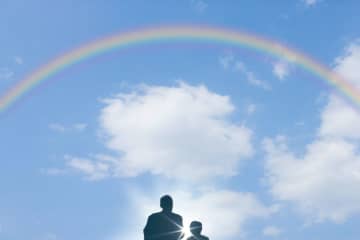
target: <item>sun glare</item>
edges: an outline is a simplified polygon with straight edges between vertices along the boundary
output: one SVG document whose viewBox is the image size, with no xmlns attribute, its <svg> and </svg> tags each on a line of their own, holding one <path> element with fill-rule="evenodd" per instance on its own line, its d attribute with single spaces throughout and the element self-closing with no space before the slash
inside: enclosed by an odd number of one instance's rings
<svg viewBox="0 0 360 240">
<path fill-rule="evenodd" d="M 182 229 L 183 234 L 184 232 L 184 238 L 182 239 L 186 239 L 191 236 L 191 234 L 190 229 L 188 225 L 185 225 Z"/>
</svg>

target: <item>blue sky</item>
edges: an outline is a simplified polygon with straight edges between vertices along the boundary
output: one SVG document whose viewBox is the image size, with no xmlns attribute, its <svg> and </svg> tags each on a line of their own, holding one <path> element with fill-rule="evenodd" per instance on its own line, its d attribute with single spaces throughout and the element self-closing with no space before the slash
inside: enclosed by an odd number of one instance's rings
<svg viewBox="0 0 360 240">
<path fill-rule="evenodd" d="M 165 44 L 146 44 L 107 53 L 68 68 L 25 95 L 0 117 L 0 239 L 59 240 L 85 239 L 92 240 L 140 239 L 147 215 L 158 210 L 159 197 L 165 193 L 173 194 L 176 212 L 182 214 L 186 223 L 197 218 L 203 222 L 205 234 L 212 239 L 285 239 L 303 240 L 334 239 L 358 240 L 360 219 L 360 113 L 322 80 L 290 62 L 248 49 L 225 44 L 169 42 Z M 0 10 L 0 94 L 4 92 L 34 70 L 60 54 L 90 41 L 119 32 L 166 25 L 201 25 L 223 27 L 238 31 L 245 30 L 286 44 L 317 59 L 360 89 L 360 29 L 359 1 L 302 0 L 282 1 L 248 1 L 172 0 L 151 2 L 142 0 L 122 1 L 86 1 L 2 0 Z"/>
</svg>

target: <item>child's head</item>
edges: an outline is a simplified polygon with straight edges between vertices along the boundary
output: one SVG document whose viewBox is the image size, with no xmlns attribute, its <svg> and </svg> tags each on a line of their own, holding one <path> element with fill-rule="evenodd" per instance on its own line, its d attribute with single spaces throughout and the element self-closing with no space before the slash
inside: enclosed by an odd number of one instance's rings
<svg viewBox="0 0 360 240">
<path fill-rule="evenodd" d="M 190 225 L 190 230 L 193 235 L 200 235 L 202 230 L 202 223 L 198 221 L 192 221 Z"/>
</svg>

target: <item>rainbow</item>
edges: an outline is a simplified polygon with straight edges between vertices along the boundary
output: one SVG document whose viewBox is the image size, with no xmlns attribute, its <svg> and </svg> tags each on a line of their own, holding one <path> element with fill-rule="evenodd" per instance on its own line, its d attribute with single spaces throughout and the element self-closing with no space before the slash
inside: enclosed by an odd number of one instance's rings
<svg viewBox="0 0 360 240">
<path fill-rule="evenodd" d="M 40 84 L 68 67 L 86 59 L 90 58 L 115 49 L 119 49 L 146 43 L 159 42 L 165 42 L 177 40 L 212 42 L 216 43 L 229 44 L 249 48 L 275 56 L 291 62 L 316 75 L 322 79 L 353 103 L 360 107 L 360 93 L 353 85 L 324 65 L 303 53 L 285 46 L 275 41 L 256 35 L 241 31 L 237 31 L 220 28 L 200 26 L 165 26 L 163 27 L 149 28 L 115 34 L 86 44 L 70 51 L 52 60 L 39 68 L 10 88 L 10 89 L 0 96 L 0 113 L 7 109 L 20 98 Z"/>
</svg>

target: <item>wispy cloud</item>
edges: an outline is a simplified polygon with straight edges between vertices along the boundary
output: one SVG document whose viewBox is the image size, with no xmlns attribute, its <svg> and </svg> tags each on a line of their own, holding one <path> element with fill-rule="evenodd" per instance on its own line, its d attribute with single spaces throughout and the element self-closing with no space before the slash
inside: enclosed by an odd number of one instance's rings
<svg viewBox="0 0 360 240">
<path fill-rule="evenodd" d="M 248 105 L 246 111 L 247 109 L 247 113 L 248 115 L 252 115 L 256 111 L 257 107 L 255 104 L 250 104 Z"/>
<path fill-rule="evenodd" d="M 5 67 L 4 68 L 0 68 L 0 80 L 8 80 L 12 78 L 14 76 L 14 72 L 9 69 L 10 68 Z"/>
<path fill-rule="evenodd" d="M 263 229 L 263 235 L 269 237 L 274 237 L 280 235 L 282 232 L 283 231 L 279 228 L 275 226 L 268 226 Z"/>
<path fill-rule="evenodd" d="M 66 129 L 65 126 L 62 125 L 57 123 L 51 123 L 50 125 L 49 123 L 49 128 L 54 131 L 59 132 L 63 132 L 61 133 L 65 132 Z"/>
<path fill-rule="evenodd" d="M 296 123 L 295 121 L 295 126 L 296 126 L 300 127 L 305 125 L 305 122 L 303 121 L 297 121 Z"/>
<path fill-rule="evenodd" d="M 201 13 L 205 12 L 208 7 L 208 3 L 203 0 L 190 0 L 191 2 L 192 7 L 198 12 Z"/>
<path fill-rule="evenodd" d="M 85 175 L 86 179 L 90 180 L 94 180 L 94 181 L 103 179 L 110 176 L 110 165 L 104 161 L 99 161 L 102 160 L 98 158 L 97 161 L 92 160 L 88 159 L 81 158 L 65 155 L 65 159 L 67 162 L 67 167 L 68 167 Z"/>
<path fill-rule="evenodd" d="M 18 56 L 14 56 L 13 59 L 15 63 L 19 65 L 23 64 L 24 61 L 22 57 Z"/>
<path fill-rule="evenodd" d="M 117 159 L 111 156 L 98 154 L 100 155 L 91 155 L 85 158 L 68 155 L 64 155 L 65 166 L 61 167 L 52 167 L 39 169 L 41 173 L 50 176 L 59 176 L 73 174 L 79 174 L 83 176 L 84 180 L 93 181 L 97 181 L 102 180 L 106 178 L 113 177 L 117 177 Z"/>
<path fill-rule="evenodd" d="M 312 6 L 318 3 L 319 2 L 321 1 L 319 0 L 301 0 L 306 4 L 304 5 L 311 6 Z"/>
<path fill-rule="evenodd" d="M 219 62 L 221 66 L 225 69 L 229 69 L 232 65 L 234 60 L 234 55 L 230 53 L 227 54 L 219 57 Z"/>
<path fill-rule="evenodd" d="M 254 72 L 249 70 L 245 64 L 245 63 L 237 59 L 236 58 L 232 53 L 228 53 L 224 55 L 219 57 L 218 61 L 221 66 L 224 70 L 230 70 L 241 73 L 245 76 L 248 83 L 254 86 L 261 88 L 265 90 L 271 90 L 271 86 L 265 81 L 261 80 L 257 78 Z"/>
<path fill-rule="evenodd" d="M 242 73 L 245 75 L 248 82 L 249 83 L 254 86 L 259 87 L 265 90 L 271 90 L 271 86 L 266 82 L 262 80 L 258 79 L 252 71 L 248 70 L 244 63 L 240 61 L 236 61 L 234 65 L 234 70 L 238 72 Z"/>
<path fill-rule="evenodd" d="M 248 81 L 251 85 L 259 87 L 265 90 L 271 90 L 271 89 L 270 85 L 266 82 L 257 78 L 254 73 L 250 71 L 245 71 L 247 72 L 244 72 L 246 76 Z"/>
<path fill-rule="evenodd" d="M 75 124 L 71 127 L 74 129 L 78 131 L 82 131 L 86 129 L 87 128 L 87 124 L 83 123 L 79 123 Z"/>
<path fill-rule="evenodd" d="M 13 78 L 15 74 L 15 71 L 13 69 L 6 66 L 7 67 L 0 67 L 0 80 L 9 80 Z M 18 56 L 15 56 L 11 59 L 18 65 L 23 64 L 23 60 L 22 58 Z"/>
<path fill-rule="evenodd" d="M 56 234 L 52 233 L 48 233 L 46 234 L 45 234 L 44 238 L 41 239 L 45 240 L 58 240 L 58 238 Z"/>
<path fill-rule="evenodd" d="M 67 174 L 68 173 L 67 169 L 55 168 L 44 168 L 40 170 L 40 172 L 46 175 L 54 176 L 58 176 Z"/>
<path fill-rule="evenodd" d="M 83 123 L 78 123 L 67 126 L 59 123 L 51 123 L 50 125 L 49 123 L 49 128 L 54 131 L 56 132 L 63 133 L 69 131 L 83 131 L 87 128 L 87 124 Z"/>
</svg>

